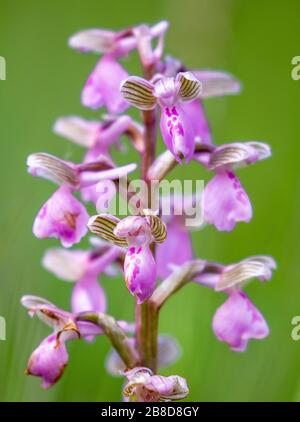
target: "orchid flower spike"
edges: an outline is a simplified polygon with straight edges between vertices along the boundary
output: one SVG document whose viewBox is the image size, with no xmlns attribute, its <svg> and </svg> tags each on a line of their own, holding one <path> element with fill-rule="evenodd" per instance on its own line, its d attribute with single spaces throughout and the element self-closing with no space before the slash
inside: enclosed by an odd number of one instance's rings
<svg viewBox="0 0 300 422">
<path fill-rule="evenodd" d="M 165 225 L 159 217 L 153 214 L 149 213 L 143 216 L 129 216 L 121 220 L 111 215 L 104 214 L 91 217 L 88 224 L 89 230 L 93 233 L 119 246 L 127 248 L 124 264 L 125 282 L 130 292 L 137 297 L 138 303 L 141 303 L 152 295 L 156 284 L 156 274 L 157 276 L 156 264 L 149 246 L 152 242 L 161 243 L 166 239 L 167 234 Z"/>
</svg>

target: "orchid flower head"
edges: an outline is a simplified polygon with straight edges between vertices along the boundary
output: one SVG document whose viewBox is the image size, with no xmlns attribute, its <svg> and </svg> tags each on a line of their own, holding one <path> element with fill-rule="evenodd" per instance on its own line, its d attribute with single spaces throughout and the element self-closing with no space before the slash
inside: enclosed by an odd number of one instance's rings
<svg viewBox="0 0 300 422">
<path fill-rule="evenodd" d="M 176 400 L 182 399 L 187 396 L 188 392 L 189 392 L 186 381 L 184 378 L 177 376 L 172 376 L 166 377 L 158 375 L 154 375 L 150 369 L 142 367 L 137 367 L 124 373 L 128 381 L 123 391 L 124 397 L 130 397 L 133 401 L 148 402 L 170 402 Z"/>
<path fill-rule="evenodd" d="M 211 153 L 207 165 L 208 169 L 213 170 L 216 174 L 207 184 L 204 191 L 204 217 L 207 222 L 215 225 L 218 230 L 223 231 L 232 231 L 238 221 L 249 222 L 252 217 L 252 206 L 249 198 L 239 179 L 232 169 L 252 164 L 257 161 L 267 158 L 271 155 L 270 147 L 264 143 L 253 141 L 250 142 L 225 144 L 215 148 Z"/>
<path fill-rule="evenodd" d="M 156 264 L 149 246 L 152 242 L 161 243 L 166 239 L 167 234 L 165 225 L 159 217 L 152 213 L 147 213 L 143 216 L 129 216 L 121 220 L 111 215 L 104 214 L 91 217 L 89 221 L 88 226 L 91 232 L 119 246 L 127 248 L 124 264 L 124 272 L 126 285 L 130 292 L 137 297 L 138 304 L 149 298 L 152 294 L 156 285 L 156 279 L 157 273 Z"/>
<path fill-rule="evenodd" d="M 268 326 L 264 318 L 247 296 L 242 290 L 246 283 L 256 276 L 262 282 L 270 279 L 272 275 L 272 271 L 276 268 L 276 264 L 273 258 L 269 256 L 258 255 L 244 259 L 238 263 L 225 266 L 218 264 L 208 262 L 204 265 L 203 270 L 194 280 L 199 283 L 214 289 L 216 291 L 224 291 L 228 296 L 227 300 L 217 310 L 213 318 L 213 330 L 219 340 L 228 343 L 233 351 L 245 351 L 250 338 L 261 339 L 266 337 L 269 332 Z"/>
<path fill-rule="evenodd" d="M 162 77 L 153 83 L 147 81 L 138 77 L 130 77 L 123 82 L 121 86 L 121 91 L 125 99 L 132 105 L 142 110 L 151 110 L 158 104 L 161 109 L 161 130 L 164 141 L 167 147 L 174 155 L 179 162 L 181 162 L 181 155 L 188 161 L 192 158 L 195 146 L 195 135 L 193 123 L 185 112 L 182 106 L 184 103 L 192 101 L 200 97 L 202 86 L 201 82 L 196 79 L 191 72 L 185 72 L 179 73 L 174 77 Z"/>
</svg>

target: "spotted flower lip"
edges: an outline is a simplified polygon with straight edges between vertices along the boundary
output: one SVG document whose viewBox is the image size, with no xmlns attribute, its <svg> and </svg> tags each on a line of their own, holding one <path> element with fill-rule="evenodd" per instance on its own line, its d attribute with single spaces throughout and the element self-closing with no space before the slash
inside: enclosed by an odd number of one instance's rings
<svg viewBox="0 0 300 422">
<path fill-rule="evenodd" d="M 42 387 L 46 389 L 50 387 L 60 379 L 68 362 L 68 354 L 66 348 L 65 343 L 58 343 L 56 334 L 52 334 L 44 339 L 38 347 L 34 350 L 29 359 L 25 374 L 42 377 Z"/>
<path fill-rule="evenodd" d="M 154 375 L 150 369 L 142 367 L 137 367 L 129 371 L 125 371 L 125 375 L 128 380 L 123 391 L 124 397 L 132 397 L 137 399 L 137 401 L 144 402 L 167 402 L 182 399 L 188 395 L 189 390 L 185 379 L 176 375 L 166 377 L 158 375 Z"/>
<path fill-rule="evenodd" d="M 41 238 L 52 237 L 59 238 L 63 246 L 69 247 L 76 243 L 78 243 L 87 232 L 87 228 L 86 226 L 89 219 L 89 216 L 84 206 L 74 197 L 67 186 L 61 186 L 47 201 L 40 210 L 34 222 L 33 228 L 33 232 L 36 237 Z"/>
<path fill-rule="evenodd" d="M 264 339 L 269 333 L 269 328 L 263 316 L 252 303 L 244 292 L 236 291 L 230 293 L 228 298 L 223 305 L 220 306 L 213 317 L 213 329 L 216 335 L 219 340 L 228 343 L 232 350 L 238 352 L 242 352 L 246 350 L 249 339 Z"/>
<path fill-rule="evenodd" d="M 249 222 L 252 217 L 252 207 L 249 199 L 241 183 L 237 177 L 232 171 L 225 170 L 223 171 L 219 171 L 207 184 L 204 191 L 204 219 L 209 223 L 215 225 L 218 230 L 223 231 L 232 231 L 237 222 Z"/>
</svg>

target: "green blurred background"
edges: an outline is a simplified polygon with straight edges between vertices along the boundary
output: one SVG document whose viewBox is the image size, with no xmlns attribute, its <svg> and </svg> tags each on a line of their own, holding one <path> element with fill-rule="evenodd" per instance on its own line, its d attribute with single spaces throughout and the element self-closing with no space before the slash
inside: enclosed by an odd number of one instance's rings
<svg viewBox="0 0 300 422">
<path fill-rule="evenodd" d="M 51 129 L 56 117 L 67 114 L 81 114 L 87 117 L 100 116 L 80 106 L 80 92 L 84 82 L 97 59 L 94 55 L 81 55 L 67 48 L 67 38 L 82 28 L 103 27 L 118 29 L 142 22 L 153 23 L 161 19 L 168 19 L 171 25 L 167 38 L 167 52 L 179 57 L 192 68 L 203 67 L 230 71 L 244 83 L 241 96 L 213 99 L 205 102 L 216 143 L 253 139 L 269 142 L 274 150 L 271 159 L 240 171 L 239 175 L 253 203 L 255 216 L 250 224 L 240 224 L 233 233 L 218 233 L 212 226 L 193 234 L 195 247 L 199 257 L 231 263 L 250 255 L 262 253 L 273 255 L 280 265 L 272 281 L 263 285 L 254 281 L 247 289 L 249 295 L 268 320 L 271 332 L 266 341 L 251 341 L 246 353 L 236 355 L 214 337 L 211 327 L 212 316 L 225 296 L 191 284 L 168 303 L 162 313 L 161 331 L 177 336 L 184 353 L 176 364 L 164 370 L 164 374 L 177 373 L 187 378 L 190 388 L 189 401 L 300 401 L 300 343 L 291 340 L 291 318 L 300 314 L 299 254 L 300 250 L 299 223 L 300 189 L 299 168 L 300 139 L 299 108 L 300 81 L 291 80 L 291 58 L 300 54 L 299 1 L 244 0 L 155 0 L 144 2 L 137 0 L 86 0 L 16 1 L 0 0 L 0 55 L 7 59 L 7 81 L 0 81 L 1 195 L 0 265 L 1 269 L 0 314 L 7 320 L 7 341 L 0 341 L 0 401 L 117 401 L 120 397 L 121 379 L 109 377 L 103 364 L 110 345 L 101 337 L 92 345 L 82 341 L 69 344 L 70 363 L 59 383 L 47 392 L 39 388 L 40 380 L 23 375 L 28 356 L 49 330 L 38 319 L 30 320 L 18 300 L 25 293 L 41 295 L 67 309 L 72 285 L 56 279 L 41 267 L 41 258 L 47 246 L 59 244 L 54 240 L 38 240 L 32 236 L 31 229 L 35 213 L 55 188 L 50 183 L 30 177 L 26 172 L 25 162 L 27 154 L 43 150 L 75 161 L 80 160 L 83 150 L 53 135 Z M 121 279 L 102 279 L 109 298 L 109 312 L 121 319 L 131 319 L 133 310 L 133 300 L 127 292 Z M 183 177 L 199 177 L 198 166 L 178 169 L 174 174 Z M 129 69 L 135 73 L 138 69 L 135 62 Z"/>
</svg>

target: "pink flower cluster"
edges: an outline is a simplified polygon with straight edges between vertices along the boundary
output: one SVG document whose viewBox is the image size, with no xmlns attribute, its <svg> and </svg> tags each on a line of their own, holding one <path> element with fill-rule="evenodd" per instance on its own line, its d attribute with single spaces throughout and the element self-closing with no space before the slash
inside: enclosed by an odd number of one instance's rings
<svg viewBox="0 0 300 422">
<path fill-rule="evenodd" d="M 33 224 L 33 234 L 39 238 L 57 238 L 64 248 L 50 248 L 44 255 L 43 266 L 57 277 L 74 283 L 71 298 L 71 311 L 64 311 L 44 299 L 33 296 L 23 296 L 22 303 L 32 315 L 36 315 L 53 329 L 32 354 L 28 363 L 27 373 L 41 377 L 43 387 L 50 387 L 60 378 L 68 361 L 67 340 L 91 339 L 99 335 L 114 336 L 112 343 L 115 348 L 106 362 L 109 372 L 122 374 L 126 380 L 123 395 L 126 400 L 148 401 L 169 401 L 183 398 L 189 393 L 186 381 L 177 375 L 165 377 L 156 374 L 157 368 L 174 362 L 179 356 L 177 343 L 170 337 L 157 336 L 154 340 L 157 347 L 156 365 L 151 368 L 141 351 L 148 339 L 141 341 L 139 333 L 144 322 L 137 318 L 134 324 L 115 320 L 106 315 L 106 294 L 99 281 L 103 273 L 113 278 L 122 272 L 128 290 L 135 297 L 137 310 L 154 308 L 157 316 L 160 306 L 156 302 L 162 292 L 165 300 L 187 282 L 194 282 L 227 294 L 227 299 L 217 310 L 212 320 L 212 327 L 217 339 L 227 343 L 233 351 L 245 351 L 249 339 L 262 339 L 268 335 L 269 329 L 264 318 L 244 292 L 245 283 L 255 277 L 262 281 L 270 280 L 275 261 L 270 256 L 254 256 L 228 266 L 197 259 L 194 255 L 190 229 L 185 224 L 186 214 L 178 215 L 175 211 L 179 197 L 171 194 L 172 212 L 170 216 L 163 215 L 160 206 L 154 210 L 149 202 L 138 215 L 129 215 L 122 219 L 106 212 L 89 216 L 86 205 L 95 207 L 106 192 L 104 182 L 108 181 L 118 188 L 120 179 L 136 170 L 139 164 L 131 163 L 120 166 L 115 163 L 112 154 L 113 149 L 124 151 L 123 134 L 127 137 L 141 158 L 142 178 L 146 183 L 162 178 L 176 165 L 185 166 L 192 160 L 214 174 L 204 188 L 203 201 L 204 222 L 215 226 L 220 231 L 232 231 L 238 222 L 249 222 L 252 217 L 251 203 L 235 171 L 272 155 L 269 146 L 263 142 L 252 141 L 215 145 L 202 102 L 206 98 L 239 93 L 241 84 L 233 77 L 225 72 L 189 69 L 178 60 L 164 55 L 164 39 L 169 24 L 164 21 L 152 26 L 142 25 L 117 32 L 99 29 L 81 31 L 70 38 L 69 45 L 80 52 L 101 54 L 100 59 L 88 78 L 82 90 L 81 101 L 84 106 L 94 110 L 105 107 L 108 113 L 99 120 L 86 120 L 76 116 L 61 117 L 55 123 L 53 132 L 87 149 L 81 163 L 73 163 L 43 152 L 30 155 L 27 160 L 29 174 L 51 180 L 59 187 L 40 209 Z M 138 51 L 144 77 L 130 76 L 123 66 L 123 61 L 134 50 Z M 159 156 L 155 157 L 156 119 L 160 117 L 160 130 L 166 151 Z M 90 249 L 69 249 L 80 241 L 89 231 L 97 236 L 90 238 Z M 129 115 L 122 114 L 132 106 L 141 110 L 142 122 L 137 122 Z M 197 268 L 197 272 L 186 272 L 188 280 L 181 278 L 181 268 Z M 106 210 L 114 198 L 108 194 Z M 107 324 L 115 324 L 113 333 L 107 328 Z"/>
</svg>

